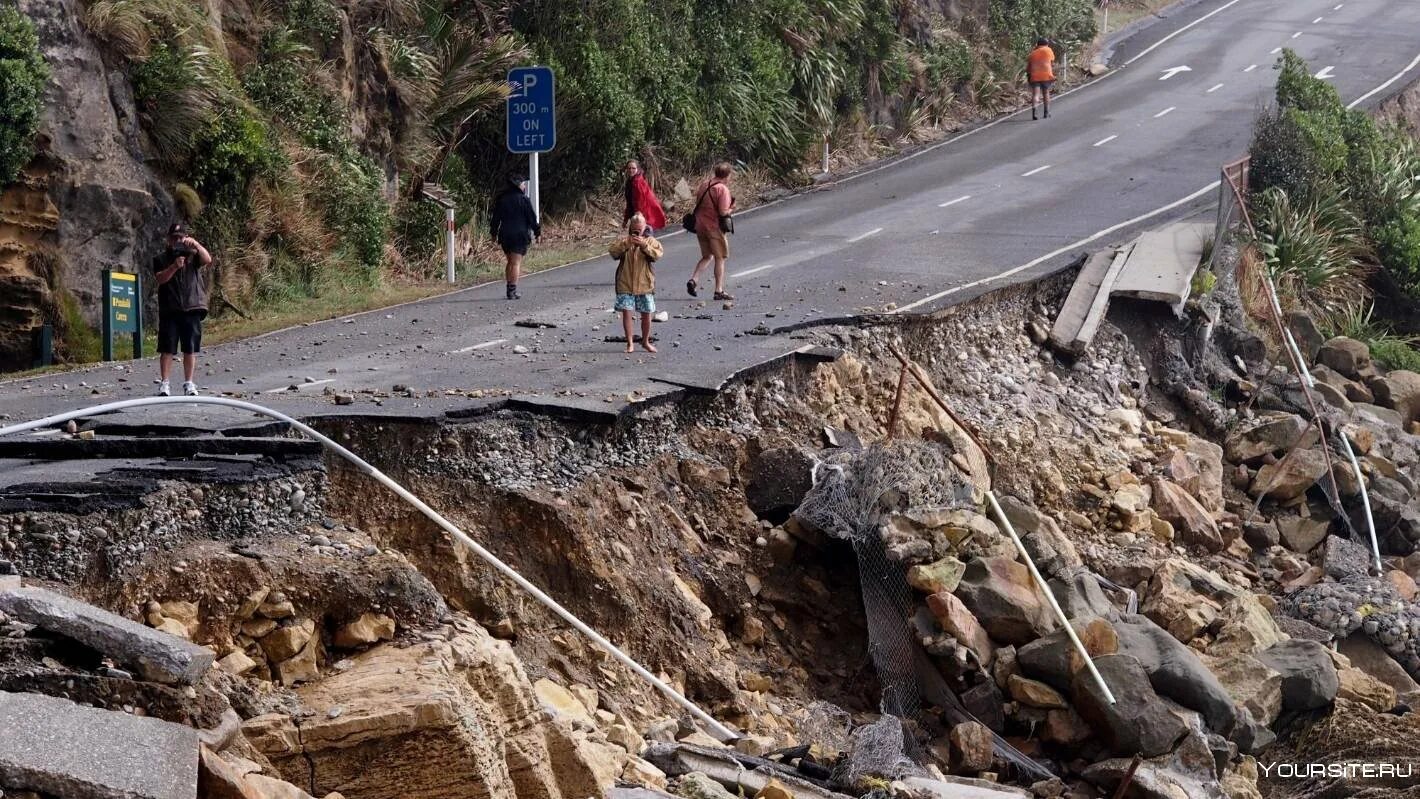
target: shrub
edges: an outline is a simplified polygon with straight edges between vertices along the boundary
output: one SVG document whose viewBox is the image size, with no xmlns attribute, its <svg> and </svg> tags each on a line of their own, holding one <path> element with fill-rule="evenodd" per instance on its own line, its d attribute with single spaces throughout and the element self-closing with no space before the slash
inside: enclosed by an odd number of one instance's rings
<svg viewBox="0 0 1420 799">
<path fill-rule="evenodd" d="M 384 247 L 389 231 L 389 207 L 384 198 L 382 174 L 373 162 L 362 156 L 352 156 L 346 159 L 326 158 L 320 170 L 319 198 L 323 206 L 326 226 L 340 238 L 344 255 L 365 269 L 367 278 L 372 278 L 384 259 Z"/>
<path fill-rule="evenodd" d="M 1389 270 L 1398 282 L 1412 298 L 1420 299 L 1420 217 L 1408 214 L 1397 217 L 1373 230 L 1372 235 L 1377 256 L 1382 266 Z"/>
<path fill-rule="evenodd" d="M 312 82 L 302 59 L 286 54 L 249 68 L 242 76 L 242 86 L 252 101 L 269 114 L 274 121 L 292 130 L 307 146 L 335 155 L 346 155 L 350 152 L 348 114 L 342 103 L 330 93 Z M 263 49 L 263 55 L 272 56 L 269 40 L 268 47 Z"/>
<path fill-rule="evenodd" d="M 130 75 L 140 116 L 162 163 L 172 169 L 179 170 L 186 166 L 215 113 L 213 54 L 204 48 L 171 42 L 158 42 L 149 49 L 147 57 L 130 68 Z"/>
<path fill-rule="evenodd" d="M 30 21 L 15 8 L 7 5 L 0 5 L 0 187 L 12 183 L 34 154 L 34 138 L 38 128 L 42 97 L 49 75 L 46 63 L 40 52 L 38 38 Z"/>
<path fill-rule="evenodd" d="M 210 203 L 239 207 L 244 198 L 248 184 L 255 177 L 274 174 L 284 160 L 267 126 L 243 107 L 228 107 L 220 112 L 202 130 L 197 138 L 190 173 L 193 185 Z"/>
<path fill-rule="evenodd" d="M 1359 260 L 1368 253 L 1360 222 L 1338 195 L 1317 194 L 1300 204 L 1294 203 L 1284 191 L 1274 188 L 1266 191 L 1256 200 L 1254 217 L 1257 233 L 1253 243 L 1284 299 L 1289 305 L 1299 306 L 1325 322 L 1333 320 L 1366 298 L 1365 270 Z"/>
</svg>

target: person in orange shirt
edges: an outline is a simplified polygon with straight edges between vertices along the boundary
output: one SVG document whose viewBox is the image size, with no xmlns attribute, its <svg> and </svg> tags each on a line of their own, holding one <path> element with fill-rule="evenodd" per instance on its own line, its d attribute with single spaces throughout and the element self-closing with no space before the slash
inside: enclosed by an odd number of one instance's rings
<svg viewBox="0 0 1420 799">
<path fill-rule="evenodd" d="M 1056 56 L 1044 37 L 1037 40 L 1035 49 L 1029 54 L 1027 62 L 1027 77 L 1031 92 L 1032 120 L 1038 119 L 1036 112 L 1037 98 L 1043 100 L 1045 118 L 1050 117 L 1050 94 L 1055 78 L 1052 66 Z"/>
</svg>

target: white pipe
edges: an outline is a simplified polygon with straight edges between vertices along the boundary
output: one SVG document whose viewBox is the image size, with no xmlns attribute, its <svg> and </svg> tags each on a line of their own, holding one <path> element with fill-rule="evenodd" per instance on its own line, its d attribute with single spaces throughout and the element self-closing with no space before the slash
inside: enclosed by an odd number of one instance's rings
<svg viewBox="0 0 1420 799">
<path fill-rule="evenodd" d="M 1091 656 L 1078 637 L 1055 597 L 1042 577 L 1014 528 L 999 505 L 993 491 L 988 491 L 986 495 L 990 505 L 1001 525 L 1007 532 L 1027 566 L 1034 580 L 1049 603 L 1091 675 L 1109 703 L 1113 705 L 1116 699 L 1094 664 Z"/>
<path fill-rule="evenodd" d="M 151 397 L 114 402 L 0 428 L 0 437 L 60 424 L 81 417 L 138 407 L 174 404 L 210 405 L 228 407 L 259 413 L 289 424 L 351 463 L 409 503 L 453 537 L 623 664 L 700 720 L 706 723 L 717 738 L 727 741 L 740 737 L 627 655 L 421 500 L 376 468 L 336 442 L 303 423 L 280 412 L 251 403 L 220 397 Z"/>
<path fill-rule="evenodd" d="M 1371 544 L 1374 567 L 1378 576 L 1383 573 L 1383 569 L 1372 511 L 1364 477 L 1348 439 L 1342 430 L 1337 432 L 1359 485 L 1361 498 Z M 1285 346 L 1288 347 L 1299 366 L 1305 390 L 1316 387 L 1316 381 L 1303 357 L 1291 331 L 1286 325 L 1281 324 Z M 1274 283 L 1264 269 L 1263 276 L 1267 283 L 1269 298 L 1279 323 L 1283 318 Z M 1332 474 L 1332 485 L 1340 491 Z M 1327 446 L 1324 435 L 1321 446 Z"/>
</svg>

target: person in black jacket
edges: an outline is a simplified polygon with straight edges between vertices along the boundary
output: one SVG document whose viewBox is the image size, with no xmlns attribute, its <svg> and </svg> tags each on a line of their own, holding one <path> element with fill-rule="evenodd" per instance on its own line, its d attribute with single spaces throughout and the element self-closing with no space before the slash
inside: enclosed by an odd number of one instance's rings
<svg viewBox="0 0 1420 799">
<path fill-rule="evenodd" d="M 490 217 L 491 234 L 499 243 L 507 259 L 505 270 L 507 299 L 512 300 L 520 298 L 517 288 L 522 261 L 534 239 L 541 235 L 541 226 L 530 200 L 523 191 L 521 181 L 510 177 L 507 186 L 495 199 Z"/>
</svg>

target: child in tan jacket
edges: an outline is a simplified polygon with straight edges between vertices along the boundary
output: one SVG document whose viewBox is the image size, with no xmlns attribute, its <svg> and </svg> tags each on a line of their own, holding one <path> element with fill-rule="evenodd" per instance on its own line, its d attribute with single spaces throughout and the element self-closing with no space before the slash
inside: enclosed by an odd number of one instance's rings
<svg viewBox="0 0 1420 799">
<path fill-rule="evenodd" d="M 626 353 L 634 353 L 634 314 L 640 313 L 642 346 L 648 352 L 654 353 L 658 351 L 651 341 L 651 327 L 655 312 L 654 289 L 655 284 L 654 263 L 663 255 L 663 246 L 647 231 L 645 217 L 638 212 L 629 218 L 626 235 L 613 243 L 608 252 L 619 261 L 615 279 L 615 310 L 621 313 L 626 340 Z"/>
</svg>

